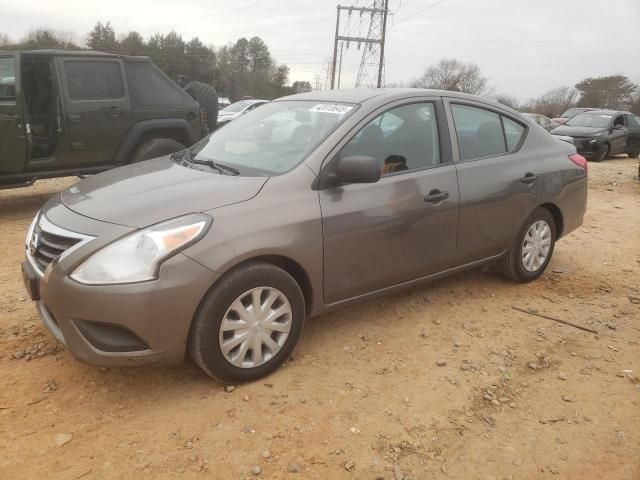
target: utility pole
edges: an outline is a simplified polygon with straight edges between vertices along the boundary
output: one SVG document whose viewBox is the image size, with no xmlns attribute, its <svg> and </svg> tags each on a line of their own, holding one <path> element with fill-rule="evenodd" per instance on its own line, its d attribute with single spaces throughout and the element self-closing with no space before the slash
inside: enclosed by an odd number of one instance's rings
<svg viewBox="0 0 640 480">
<path fill-rule="evenodd" d="M 337 5 L 336 29 L 334 41 L 333 60 L 331 75 L 331 89 L 335 89 L 336 81 L 336 68 L 338 60 L 338 42 L 347 43 L 347 50 L 350 42 L 356 43 L 359 49 L 363 44 L 363 55 L 356 83 L 356 87 L 364 86 L 368 87 L 381 86 L 382 82 L 384 55 L 384 45 L 386 34 L 386 28 L 388 12 L 388 0 L 373 0 L 373 4 L 369 7 L 347 6 Z M 359 13 L 361 17 L 366 14 L 371 15 L 367 37 L 357 37 L 345 35 L 340 35 L 340 18 L 343 11 L 348 11 L 349 16 L 354 12 Z M 369 69 L 376 67 L 377 83 L 373 79 L 373 75 L 369 75 Z M 341 49 L 341 60 L 342 58 L 342 47 Z"/>
</svg>

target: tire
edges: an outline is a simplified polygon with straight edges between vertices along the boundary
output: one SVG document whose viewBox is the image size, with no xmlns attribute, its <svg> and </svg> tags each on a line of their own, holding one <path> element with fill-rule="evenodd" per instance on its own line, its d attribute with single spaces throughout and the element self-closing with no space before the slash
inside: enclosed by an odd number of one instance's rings
<svg viewBox="0 0 640 480">
<path fill-rule="evenodd" d="M 301 288 L 292 276 L 283 270 L 269 263 L 257 262 L 238 267 L 226 274 L 219 282 L 204 298 L 192 324 L 189 342 L 189 351 L 195 362 L 211 377 L 225 383 L 238 383 L 254 380 L 272 373 L 290 356 L 302 332 L 305 320 L 305 303 Z M 224 321 L 228 326 L 244 316 L 233 308 L 241 299 L 250 302 L 260 287 L 264 289 L 259 297 L 261 306 L 270 303 L 266 299 L 274 292 L 282 295 L 272 304 L 277 307 L 266 307 L 271 312 L 283 308 L 285 312 L 287 306 L 283 299 L 288 302 L 289 312 L 275 318 L 271 325 L 278 324 L 281 331 L 288 322 L 290 330 L 286 333 L 269 330 L 267 321 L 249 330 L 245 329 L 241 334 L 265 335 L 278 345 L 279 349 L 270 349 L 266 345 L 260 344 L 262 364 L 256 360 L 250 345 L 251 341 L 234 343 L 233 338 L 238 338 L 235 331 L 220 332 Z M 229 341 L 235 346 L 224 353 L 221 345 Z M 253 312 L 253 306 L 249 304 L 244 311 L 248 313 Z M 247 323 L 254 323 L 248 315 Z"/>
<path fill-rule="evenodd" d="M 212 87 L 202 82 L 192 81 L 185 86 L 185 91 L 194 99 L 198 102 L 200 106 L 206 113 L 206 125 L 201 125 L 205 128 L 208 128 L 209 132 L 215 131 L 217 125 L 218 111 L 218 98 L 216 90 Z"/>
<path fill-rule="evenodd" d="M 185 149 L 186 147 L 176 140 L 168 138 L 154 138 L 143 143 L 136 148 L 130 156 L 128 163 L 135 163 L 154 158 L 165 156 Z"/>
<path fill-rule="evenodd" d="M 604 144 L 602 149 L 600 153 L 593 158 L 594 161 L 599 162 L 604 160 L 608 158 L 609 157 L 610 149 L 610 145 L 608 144 Z"/>
<path fill-rule="evenodd" d="M 640 153 L 638 152 L 630 152 L 627 154 L 629 158 L 636 159 L 638 159 L 640 155 Z"/>
<path fill-rule="evenodd" d="M 545 270 L 553 254 L 557 233 L 555 221 L 550 212 L 546 208 L 537 207 L 528 218 L 519 232 L 513 244 L 507 253 L 499 262 L 499 266 L 501 271 L 504 276 L 517 282 L 524 283 L 529 282 L 539 277 Z M 524 257 L 525 239 L 530 229 L 536 225 L 540 226 L 540 222 L 544 222 L 549 228 L 549 238 L 548 249 L 543 261 L 538 265 L 525 265 Z M 536 250 L 532 250 L 535 256 Z"/>
</svg>

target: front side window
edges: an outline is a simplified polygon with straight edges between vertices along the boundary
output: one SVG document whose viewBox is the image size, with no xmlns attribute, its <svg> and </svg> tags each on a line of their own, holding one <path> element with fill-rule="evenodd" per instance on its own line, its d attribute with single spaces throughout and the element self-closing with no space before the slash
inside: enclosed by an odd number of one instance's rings
<svg viewBox="0 0 640 480">
<path fill-rule="evenodd" d="M 197 160 L 209 161 L 210 160 L 234 167 L 244 176 L 270 176 L 285 173 L 300 164 L 316 147 L 324 138 L 357 109 L 355 104 L 335 104 L 313 101 L 279 101 L 267 103 L 249 114 L 242 116 L 200 141 L 190 149 L 191 156 Z"/>
<path fill-rule="evenodd" d="M 12 57 L 0 57 L 0 101 L 8 101 L 15 100 L 15 59 Z"/>
<path fill-rule="evenodd" d="M 73 100 L 91 100 L 118 99 L 124 97 L 124 87 L 120 70 L 120 66 L 117 62 L 93 61 L 65 61 L 65 69 L 70 98 Z"/>
<path fill-rule="evenodd" d="M 440 153 L 435 108 L 433 103 L 417 103 L 393 108 L 375 118 L 359 131 L 339 153 L 341 158 L 353 155 L 364 155 L 376 158 L 379 163 L 383 175 L 429 167 L 440 163 Z"/>
</svg>

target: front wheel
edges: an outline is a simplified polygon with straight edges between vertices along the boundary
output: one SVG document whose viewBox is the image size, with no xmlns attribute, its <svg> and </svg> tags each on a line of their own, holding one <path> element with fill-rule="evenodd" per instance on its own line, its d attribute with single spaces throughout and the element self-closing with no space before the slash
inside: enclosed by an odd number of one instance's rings
<svg viewBox="0 0 640 480">
<path fill-rule="evenodd" d="M 519 232 L 514 243 L 507 253 L 500 261 L 500 269 L 506 277 L 518 282 L 529 282 L 539 277 L 545 270 L 553 254 L 557 234 L 554 218 L 546 208 L 538 207 L 531 214 Z"/>
<path fill-rule="evenodd" d="M 610 151 L 610 145 L 608 144 L 603 144 L 600 151 L 593 159 L 594 161 L 599 162 L 604 160 L 609 157 Z"/>
<path fill-rule="evenodd" d="M 305 301 L 300 287 L 293 277 L 283 270 L 271 264 L 257 262 L 240 267 L 227 274 L 205 297 L 192 325 L 189 348 L 194 361 L 210 376 L 226 383 L 249 381 L 268 375 L 280 366 L 292 352 L 301 334 L 305 319 Z"/>
</svg>

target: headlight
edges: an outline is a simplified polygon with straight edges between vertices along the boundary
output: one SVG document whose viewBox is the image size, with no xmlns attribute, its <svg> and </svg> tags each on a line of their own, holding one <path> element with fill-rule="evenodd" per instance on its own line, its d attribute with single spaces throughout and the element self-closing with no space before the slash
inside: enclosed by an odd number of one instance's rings
<svg viewBox="0 0 640 480">
<path fill-rule="evenodd" d="M 156 278 L 161 263 L 168 258 L 183 249 L 199 240 L 207 231 L 212 221 L 210 217 L 202 214 L 192 214 L 170 220 L 130 234 L 108 245 L 91 256 L 75 269 L 70 276 L 76 281 L 83 284 L 118 284 L 148 281 Z"/>
</svg>

